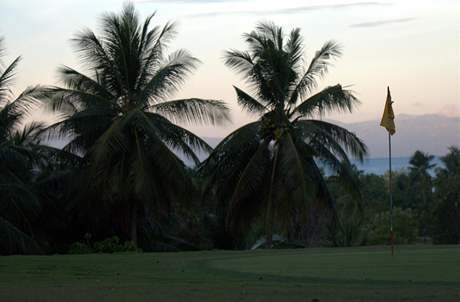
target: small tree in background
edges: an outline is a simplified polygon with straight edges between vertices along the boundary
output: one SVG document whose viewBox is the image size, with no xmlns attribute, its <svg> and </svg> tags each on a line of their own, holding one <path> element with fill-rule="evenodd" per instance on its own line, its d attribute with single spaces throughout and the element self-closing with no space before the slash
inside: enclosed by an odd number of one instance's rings
<svg viewBox="0 0 460 302">
<path fill-rule="evenodd" d="M 437 205 L 436 206 L 433 213 L 433 223 L 432 228 L 434 243 L 448 243 L 455 244 L 460 243 L 460 149 L 453 146 L 449 148 L 449 153 L 441 158 L 444 166 L 437 169 L 436 173 L 435 188 L 435 197 Z"/>
</svg>

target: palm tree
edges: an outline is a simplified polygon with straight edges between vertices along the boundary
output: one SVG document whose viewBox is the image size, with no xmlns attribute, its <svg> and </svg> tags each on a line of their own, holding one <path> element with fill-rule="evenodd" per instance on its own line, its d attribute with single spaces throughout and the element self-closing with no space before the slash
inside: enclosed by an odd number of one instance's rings
<svg viewBox="0 0 460 302">
<path fill-rule="evenodd" d="M 423 175 L 429 175 L 428 171 L 436 166 L 435 165 L 435 164 L 430 163 L 434 160 L 434 156 L 417 150 L 412 156 L 410 159 L 409 164 L 410 164 L 409 168 L 411 172 L 416 174 Z"/>
<path fill-rule="evenodd" d="M 434 156 L 417 150 L 410 159 L 409 164 L 410 164 L 409 169 L 410 172 L 409 175 L 413 189 L 415 189 L 416 193 L 414 196 L 417 202 L 417 196 L 421 197 L 418 204 L 414 205 L 418 208 L 423 211 L 427 210 L 428 204 L 431 198 L 432 192 L 432 178 L 429 171 L 437 165 L 430 163 L 434 160 Z"/>
<path fill-rule="evenodd" d="M 411 174 L 416 178 L 431 178 L 429 172 L 429 170 L 433 169 L 436 165 L 431 163 L 434 159 L 434 156 L 417 150 L 412 156 L 410 159 L 409 164 L 410 164 L 409 169 Z"/>
<path fill-rule="evenodd" d="M 4 67 L 0 60 L 0 197 L 0 253 L 15 253 L 36 252 L 40 250 L 38 244 L 34 238 L 32 227 L 32 220 L 37 217 L 40 207 L 39 200 L 32 190 L 33 172 L 33 163 L 36 158 L 35 148 L 37 136 L 42 127 L 39 123 L 32 123 L 20 129 L 27 112 L 35 102 L 35 97 L 39 87 L 32 87 L 27 89 L 14 99 L 11 89 L 11 85 L 15 75 L 16 68 L 22 57 L 17 57 L 13 62 Z M 0 37 L 0 59 L 4 54 L 3 41 Z"/>
<path fill-rule="evenodd" d="M 151 27 L 152 15 L 141 21 L 132 4 L 126 4 L 120 14 L 104 14 L 102 18 L 100 36 L 88 29 L 79 32 L 73 40 L 82 61 L 87 67 L 86 74 L 66 66 L 58 70 L 65 87 L 54 87 L 45 92 L 46 100 L 51 109 L 62 114 L 62 119 L 48 128 L 49 134 L 70 139 L 64 150 L 84 156 L 89 188 L 102 192 L 104 200 L 128 213 L 129 237 L 132 241 L 137 242 L 138 215 L 149 212 L 166 213 L 173 203 L 183 197 L 191 185 L 183 164 L 174 152 L 180 153 L 199 164 L 195 151 L 211 151 L 210 146 L 196 135 L 176 124 L 176 122 L 218 124 L 229 120 L 228 110 L 223 102 L 196 98 L 172 100 L 167 100 L 183 83 L 189 73 L 196 68 L 198 60 L 182 49 L 166 55 L 166 48 L 175 35 L 175 23 Z"/>
<path fill-rule="evenodd" d="M 270 23 L 259 23 L 254 31 L 244 35 L 249 51 L 229 50 L 225 53 L 225 64 L 243 75 L 250 87 L 250 93 L 234 86 L 238 102 L 245 110 L 258 116 L 258 120 L 241 127 L 225 138 L 214 150 L 200 170 L 209 178 L 206 192 L 212 192 L 224 206 L 224 213 L 227 229 L 236 232 L 243 230 L 258 218 L 263 217 L 268 247 L 272 244 L 271 240 L 275 224 L 282 229 L 289 229 L 293 220 L 306 221 L 315 227 L 318 217 L 318 210 L 326 205 L 333 208 L 333 203 L 318 165 L 321 161 L 333 173 L 337 173 L 341 181 L 357 193 L 357 187 L 347 153 L 362 159 L 366 153 L 365 145 L 354 134 L 341 127 L 314 117 L 333 111 L 351 111 L 358 102 L 354 95 L 339 84 L 331 86 L 312 94 L 317 85 L 317 80 L 327 73 L 331 60 L 341 55 L 341 47 L 334 42 L 327 42 L 315 55 L 308 66 L 304 68 L 304 50 L 299 28 L 291 31 L 287 38 L 282 28 Z"/>
</svg>

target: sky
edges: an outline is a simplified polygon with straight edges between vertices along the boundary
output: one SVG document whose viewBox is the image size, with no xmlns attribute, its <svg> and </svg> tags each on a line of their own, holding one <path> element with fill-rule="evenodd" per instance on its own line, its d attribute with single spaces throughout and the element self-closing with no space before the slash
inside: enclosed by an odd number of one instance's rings
<svg viewBox="0 0 460 302">
<path fill-rule="evenodd" d="M 253 0 L 243 1 L 217 0 L 139 0 L 134 2 L 141 16 L 145 17 L 156 11 L 155 24 L 163 24 L 170 20 L 178 22 L 178 34 L 170 49 L 186 48 L 203 62 L 174 98 L 195 97 L 224 100 L 232 110 L 232 123 L 219 127 L 187 125 L 191 130 L 202 136 L 221 137 L 240 126 L 257 118 L 248 115 L 238 107 L 232 85 L 246 87 L 243 78 L 224 65 L 222 59 L 224 50 L 232 48 L 246 50 L 242 34 L 251 31 L 259 21 L 273 21 L 287 30 L 300 27 L 305 43 L 305 57 L 308 62 L 318 49 L 328 40 L 338 41 L 343 47 L 343 56 L 335 62 L 329 73 L 321 81 L 318 89 L 339 83 L 353 90 L 362 104 L 352 113 L 330 114 L 328 118 L 344 122 L 353 122 L 380 119 L 386 95 L 386 86 L 390 85 L 396 114 L 441 114 L 460 117 L 460 0 L 410 0 L 376 1 Z M 0 0 L 0 36 L 4 37 L 8 56 L 2 60 L 7 63 L 19 55 L 23 56 L 19 69 L 14 89 L 17 94 L 29 85 L 41 84 L 50 85 L 59 85 L 56 69 L 63 64 L 83 70 L 70 40 L 78 31 L 86 27 L 98 32 L 100 16 L 105 12 L 118 12 L 125 1 L 111 0 Z M 38 110 L 33 118 L 50 120 L 51 116 Z"/>
</svg>

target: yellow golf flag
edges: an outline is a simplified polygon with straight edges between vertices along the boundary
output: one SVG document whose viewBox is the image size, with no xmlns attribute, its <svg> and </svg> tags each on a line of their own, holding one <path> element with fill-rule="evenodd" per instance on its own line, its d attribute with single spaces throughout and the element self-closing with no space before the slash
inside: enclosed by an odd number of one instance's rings
<svg viewBox="0 0 460 302">
<path fill-rule="evenodd" d="M 395 116 L 392 107 L 392 103 L 389 87 L 387 87 L 387 97 L 383 114 L 380 125 L 385 128 L 386 128 L 390 135 L 393 135 L 396 131 L 394 120 Z"/>
</svg>

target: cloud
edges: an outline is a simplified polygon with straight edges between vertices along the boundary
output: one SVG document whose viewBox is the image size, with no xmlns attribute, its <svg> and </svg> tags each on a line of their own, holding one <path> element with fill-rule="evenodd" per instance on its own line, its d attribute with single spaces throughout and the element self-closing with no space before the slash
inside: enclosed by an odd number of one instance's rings
<svg viewBox="0 0 460 302">
<path fill-rule="evenodd" d="M 369 6 L 382 6 L 391 4 L 386 2 L 354 2 L 352 3 L 340 4 L 336 4 L 314 5 L 293 7 L 287 8 L 283 8 L 271 10 L 252 10 L 230 11 L 213 11 L 209 12 L 186 15 L 185 17 L 199 18 L 202 17 L 211 17 L 227 15 L 271 15 L 290 14 L 294 14 L 306 12 L 311 11 L 324 10 L 343 9 L 356 7 Z M 219 2 L 230 1 L 228 0 L 180 0 L 180 2 L 185 2 L 190 3 L 197 2 Z M 161 0 L 145 0 L 148 1 L 163 1 Z"/>
<path fill-rule="evenodd" d="M 415 20 L 415 18 L 401 18 L 397 19 L 393 19 L 381 20 L 366 22 L 351 24 L 350 27 L 361 28 L 374 27 L 386 25 L 391 24 L 405 23 L 408 22 Z"/>
</svg>

